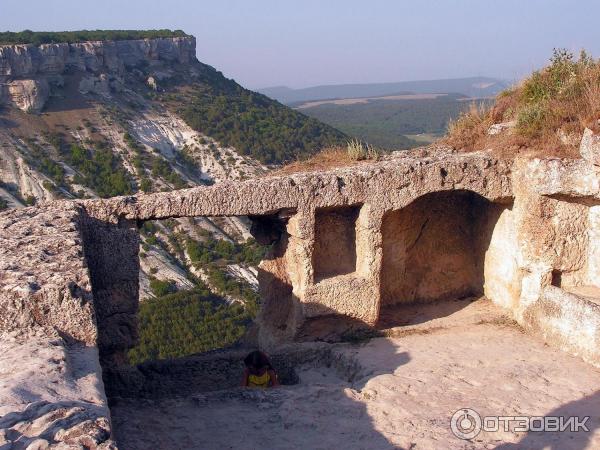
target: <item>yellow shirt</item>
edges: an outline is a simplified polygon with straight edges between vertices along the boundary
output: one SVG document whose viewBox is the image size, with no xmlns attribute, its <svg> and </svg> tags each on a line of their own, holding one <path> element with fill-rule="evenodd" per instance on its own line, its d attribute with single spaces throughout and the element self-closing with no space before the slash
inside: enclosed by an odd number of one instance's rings
<svg viewBox="0 0 600 450">
<path fill-rule="evenodd" d="M 264 374 L 260 375 L 261 376 L 250 374 L 248 376 L 248 386 L 251 387 L 256 387 L 265 388 L 269 387 L 270 377 L 269 371 L 265 371 Z"/>
</svg>

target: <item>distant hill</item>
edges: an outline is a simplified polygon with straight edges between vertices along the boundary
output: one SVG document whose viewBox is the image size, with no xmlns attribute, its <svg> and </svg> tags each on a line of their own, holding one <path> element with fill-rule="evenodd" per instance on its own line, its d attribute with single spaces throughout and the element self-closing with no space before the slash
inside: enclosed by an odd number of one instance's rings
<svg viewBox="0 0 600 450">
<path fill-rule="evenodd" d="M 432 80 L 424 80 L 384 83 L 358 84 L 326 85 L 298 89 L 294 89 L 283 86 L 271 87 L 262 89 L 258 91 L 267 96 L 289 105 L 314 100 L 341 98 L 375 97 L 406 93 L 424 94 L 437 93 L 453 93 L 460 94 L 470 97 L 491 97 L 508 87 L 508 83 L 502 80 L 488 77 L 471 77 L 467 78 Z"/>
<path fill-rule="evenodd" d="M 439 95 L 415 94 L 368 98 L 303 102 L 300 110 L 304 113 L 336 128 L 351 136 L 355 137 L 386 150 L 395 150 L 409 148 L 433 142 L 445 134 L 450 121 L 457 118 L 461 112 L 467 110 L 473 99 L 460 94 L 443 94 Z M 489 103 L 491 99 L 481 99 L 476 102 Z"/>
</svg>

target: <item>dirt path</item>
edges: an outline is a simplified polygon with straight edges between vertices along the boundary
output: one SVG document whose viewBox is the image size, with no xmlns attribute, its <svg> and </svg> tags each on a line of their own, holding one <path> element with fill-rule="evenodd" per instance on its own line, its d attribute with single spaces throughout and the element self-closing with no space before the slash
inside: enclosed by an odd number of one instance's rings
<svg viewBox="0 0 600 450">
<path fill-rule="evenodd" d="M 450 315 L 436 318 L 435 308 L 425 307 L 420 314 L 415 308 L 406 311 L 407 321 L 414 324 L 388 330 L 389 338 L 378 338 L 359 345 L 343 344 L 338 350 L 357 359 L 364 369 L 360 379 L 349 382 L 343 380 L 332 368 L 306 367 L 299 370 L 301 384 L 268 391 L 231 390 L 200 394 L 192 398 L 155 401 L 121 401 L 111 409 L 118 443 L 123 450 L 152 449 L 388 449 L 392 448 L 435 449 L 501 448 L 506 449 L 600 449 L 600 371 L 575 358 L 548 347 L 539 340 L 524 334 L 487 301 L 478 302 L 446 305 L 444 310 Z M 457 439 L 450 430 L 451 415 L 461 408 L 471 408 L 482 415 L 527 416 L 555 415 L 560 416 L 592 416 L 587 424 L 591 432 L 567 433 L 516 432 L 512 431 L 482 432 L 470 441 Z"/>
</svg>

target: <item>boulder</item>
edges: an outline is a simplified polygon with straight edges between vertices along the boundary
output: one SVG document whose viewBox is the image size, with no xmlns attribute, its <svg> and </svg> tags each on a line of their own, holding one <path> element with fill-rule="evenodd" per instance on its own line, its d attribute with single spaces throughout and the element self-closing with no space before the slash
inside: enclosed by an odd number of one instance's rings
<svg viewBox="0 0 600 450">
<path fill-rule="evenodd" d="M 158 90 L 158 86 L 156 80 L 153 76 L 149 76 L 151 77 L 148 77 L 146 82 L 149 87 L 153 90 L 156 91 Z"/>
<path fill-rule="evenodd" d="M 8 83 L 8 101 L 24 111 L 29 112 L 40 112 L 44 106 L 49 96 L 50 92 L 49 86 L 46 79 L 32 80 L 34 79 L 26 79 L 22 80 L 14 80 Z"/>
<path fill-rule="evenodd" d="M 508 121 L 510 122 L 506 122 L 494 124 L 490 126 L 487 132 L 488 135 L 496 135 L 501 133 L 507 130 L 514 128 L 516 124 L 516 121 Z"/>
<path fill-rule="evenodd" d="M 596 134 L 590 128 L 586 128 L 583 134 L 580 145 L 580 154 L 585 160 L 591 164 L 596 165 L 600 165 L 600 135 Z"/>
</svg>

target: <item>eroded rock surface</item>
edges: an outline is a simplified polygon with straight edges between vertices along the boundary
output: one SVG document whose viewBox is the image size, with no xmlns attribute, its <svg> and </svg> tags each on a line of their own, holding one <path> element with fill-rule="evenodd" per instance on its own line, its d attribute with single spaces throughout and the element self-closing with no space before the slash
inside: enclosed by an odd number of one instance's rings
<svg viewBox="0 0 600 450">
<path fill-rule="evenodd" d="M 26 112 L 40 112 L 49 97 L 50 91 L 48 83 L 45 79 L 36 80 L 32 79 L 26 79 L 24 80 L 14 80 L 9 82 L 7 86 L 7 95 L 15 106 Z"/>
<path fill-rule="evenodd" d="M 62 86 L 66 73 L 70 70 L 76 70 L 89 74 L 81 81 L 80 89 L 86 93 L 108 94 L 111 88 L 118 89 L 120 77 L 124 76 L 125 70 L 144 64 L 156 66 L 161 63 L 187 64 L 195 59 L 195 37 L 176 37 L 151 39 L 47 44 L 37 45 L 12 45 L 0 46 L 0 103 L 12 104 L 27 112 L 39 112 L 45 104 L 52 89 Z"/>
<path fill-rule="evenodd" d="M 580 146 L 580 152 L 583 158 L 587 161 L 597 166 L 600 165 L 600 136 L 592 131 L 591 129 L 587 128 L 584 131 Z"/>
<path fill-rule="evenodd" d="M 78 346 L 95 349 L 108 373 L 119 374 L 125 351 L 135 343 L 139 272 L 139 226 L 146 220 L 179 217 L 245 215 L 254 222 L 253 231 L 262 242 L 272 244 L 272 251 L 258 269 L 262 304 L 258 320 L 260 345 L 274 350 L 282 343 L 305 337 L 331 319 L 342 318 L 356 329 L 373 326 L 393 308 L 406 303 L 437 305 L 450 297 L 485 294 L 491 301 L 505 308 L 523 328 L 544 338 L 547 342 L 600 367 L 600 315 L 598 298 L 580 292 L 596 292 L 600 271 L 600 179 L 593 161 L 558 159 L 499 159 L 486 152 L 455 154 L 442 149 L 394 154 L 379 161 L 325 171 L 258 178 L 242 182 L 224 182 L 213 186 L 101 200 L 51 202 L 35 207 L 0 214 L 1 263 L 0 330 L 4 333 L 59 333 L 67 356 Z M 64 429 L 85 430 L 90 440 L 106 434 L 101 414 L 91 417 L 89 411 Z M 23 415 L 28 403 L 23 393 L 23 401 L 12 400 L 11 410 Z M 26 439 L 46 439 L 49 434 L 31 432 Z M 78 435 L 79 431 L 55 433 L 53 438 Z M 8 433 L 14 424 L 8 424 L 4 431 L 9 440 L 18 435 Z M 136 381 L 136 374 L 122 373 Z M 140 377 L 143 386 L 151 382 Z"/>
<path fill-rule="evenodd" d="M 67 344 L 56 331 L 47 329 L 0 333 L 0 448 L 5 449 L 105 449 L 116 448 L 111 440 L 110 414 L 105 399 L 97 348 L 78 344 Z"/>
<path fill-rule="evenodd" d="M 58 448 L 111 448 L 109 412 L 106 404 L 96 343 L 98 334 L 94 311 L 91 285 L 86 262 L 83 256 L 83 242 L 79 224 L 80 208 L 73 204 L 65 203 L 61 209 L 45 208 L 31 208 L 8 211 L 0 216 L 0 448 L 26 448 L 35 449 Z"/>
<path fill-rule="evenodd" d="M 86 263 L 83 257 L 83 242 L 78 225 L 80 210 L 75 204 L 65 203 L 59 208 L 32 208 L 13 210 L 3 213 L 0 217 L 0 332 L 43 327 L 54 328 L 67 339 L 95 346 L 97 334 L 90 281 Z"/>
</svg>

